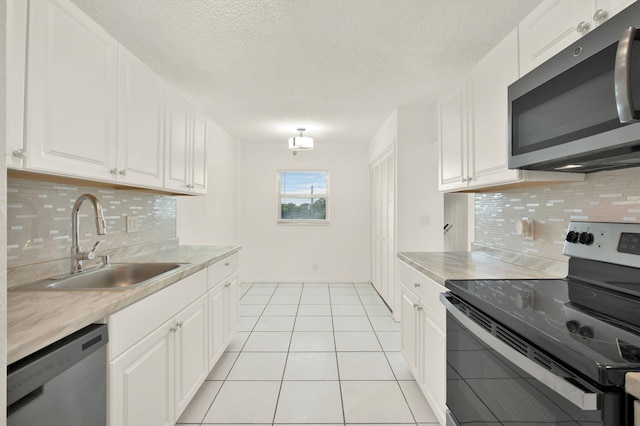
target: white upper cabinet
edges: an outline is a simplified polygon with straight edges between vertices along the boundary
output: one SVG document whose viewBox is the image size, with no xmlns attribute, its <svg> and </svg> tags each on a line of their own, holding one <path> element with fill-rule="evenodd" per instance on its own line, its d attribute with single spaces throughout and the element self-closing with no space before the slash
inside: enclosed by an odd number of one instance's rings
<svg viewBox="0 0 640 426">
<path fill-rule="evenodd" d="M 191 163 L 191 193 L 206 194 L 207 182 L 207 141 L 208 137 L 207 130 L 207 123 L 205 119 L 196 115 L 193 118 L 193 133 L 191 153 L 190 157 Z"/>
<path fill-rule="evenodd" d="M 520 75 L 524 75 L 596 27 L 634 2 L 636 0 L 545 0 L 519 24 L 520 40 Z"/>
<path fill-rule="evenodd" d="M 465 82 L 439 103 L 439 136 L 440 146 L 439 157 L 440 168 L 439 173 L 440 177 L 439 190 L 444 191 L 467 187 L 468 166 L 467 109 L 467 90 Z"/>
<path fill-rule="evenodd" d="M 466 80 L 439 103 L 440 175 L 439 189 L 444 192 L 461 191 L 475 191 L 487 188 L 530 182 L 550 182 L 584 180 L 584 174 L 519 170 L 508 170 L 508 86 L 518 78 L 518 33 L 515 29 L 471 69 Z"/>
<path fill-rule="evenodd" d="M 118 130 L 117 145 L 117 161 L 112 173 L 118 181 L 131 185 L 160 188 L 163 186 L 164 124 L 164 98 L 165 86 L 164 81 L 122 46 L 119 46 L 118 57 L 118 104 L 117 126 Z"/>
<path fill-rule="evenodd" d="M 53 172 L 61 175 L 105 179 L 111 179 L 110 171 L 113 167 L 116 132 L 116 106 L 117 42 L 68 0 L 31 0 L 29 8 L 29 36 L 26 106 L 26 132 L 25 136 L 26 166 L 31 170 Z"/>
<path fill-rule="evenodd" d="M 166 104 L 165 176 L 164 181 L 165 188 L 179 192 L 201 194 L 206 193 L 206 145 L 207 141 L 206 120 L 194 115 L 194 109 L 182 96 L 172 91 L 167 91 Z"/>
<path fill-rule="evenodd" d="M 22 168 L 25 155 L 23 144 L 24 102 L 26 63 L 26 55 L 28 8 L 28 2 L 23 0 L 8 0 L 7 5 L 7 67 L 6 100 L 7 104 L 6 115 L 6 165 L 10 168 Z"/>
<path fill-rule="evenodd" d="M 189 194 L 206 194 L 207 166 L 206 160 L 207 120 L 193 115 L 194 108 L 177 94 L 173 96 L 169 106 L 165 107 L 166 84 L 160 77 L 114 39 L 69 0 L 10 0 L 8 4 L 7 35 L 8 64 L 7 69 L 7 132 L 6 161 L 9 168 L 66 177 Z M 165 151 L 165 137 L 169 146 Z"/>
<path fill-rule="evenodd" d="M 517 30 L 514 30 L 472 69 L 468 77 L 469 127 L 468 131 L 469 139 L 469 172 L 467 177 L 469 186 L 483 186 L 503 181 L 511 181 L 520 179 L 519 170 L 508 170 L 508 101 L 507 86 L 518 79 L 518 43 Z"/>
<path fill-rule="evenodd" d="M 188 102 L 178 94 L 167 90 L 166 117 L 165 163 L 165 188 L 172 189 L 183 192 L 188 192 L 189 188 L 189 159 L 191 108 Z"/>
</svg>

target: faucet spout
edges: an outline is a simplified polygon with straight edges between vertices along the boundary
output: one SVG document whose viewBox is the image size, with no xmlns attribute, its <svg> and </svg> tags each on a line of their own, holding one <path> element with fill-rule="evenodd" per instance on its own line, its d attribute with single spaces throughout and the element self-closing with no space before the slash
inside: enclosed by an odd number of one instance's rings
<svg viewBox="0 0 640 426">
<path fill-rule="evenodd" d="M 82 194 L 75 202 L 72 211 L 72 236 L 71 259 L 72 257 L 71 273 L 82 272 L 82 261 L 90 258 L 89 254 L 93 254 L 97 245 L 88 253 L 84 253 L 80 251 L 79 242 L 79 223 L 80 219 L 79 214 L 80 207 L 85 200 L 89 201 L 92 205 L 95 211 L 95 215 L 96 231 L 98 235 L 106 235 L 106 221 L 104 217 L 104 210 L 98 199 L 91 194 Z"/>
</svg>

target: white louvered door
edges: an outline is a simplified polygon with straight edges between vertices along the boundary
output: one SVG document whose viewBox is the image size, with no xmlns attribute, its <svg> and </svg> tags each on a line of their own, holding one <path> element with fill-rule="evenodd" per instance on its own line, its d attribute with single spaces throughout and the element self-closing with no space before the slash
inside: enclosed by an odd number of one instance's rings
<svg viewBox="0 0 640 426">
<path fill-rule="evenodd" d="M 373 285 L 389 306 L 393 307 L 395 291 L 395 183 L 395 158 L 393 149 L 389 149 L 378 159 L 370 167 L 371 185 L 371 246 L 372 271 L 371 275 Z"/>
</svg>

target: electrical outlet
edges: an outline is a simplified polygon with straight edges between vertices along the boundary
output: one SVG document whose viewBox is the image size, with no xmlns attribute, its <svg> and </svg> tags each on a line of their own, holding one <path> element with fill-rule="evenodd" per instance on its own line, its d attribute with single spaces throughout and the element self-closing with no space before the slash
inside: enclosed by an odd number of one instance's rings
<svg viewBox="0 0 640 426">
<path fill-rule="evenodd" d="M 139 232 L 140 230 L 140 219 L 139 217 L 134 215 L 135 216 L 127 216 L 126 219 L 126 232 L 128 233 L 132 233 Z"/>
</svg>

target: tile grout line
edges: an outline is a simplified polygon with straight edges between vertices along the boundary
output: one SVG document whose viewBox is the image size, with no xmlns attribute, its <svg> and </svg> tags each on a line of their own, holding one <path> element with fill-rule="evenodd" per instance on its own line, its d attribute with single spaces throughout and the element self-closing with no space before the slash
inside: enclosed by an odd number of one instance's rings
<svg viewBox="0 0 640 426">
<path fill-rule="evenodd" d="M 284 382 L 284 378 L 286 371 L 292 341 L 299 310 L 300 303 L 304 286 L 304 283 L 298 299 L 298 304 L 296 310 L 296 314 L 294 317 L 294 322 L 291 331 L 290 338 L 286 354 L 284 368 L 283 366 L 282 376 L 279 388 L 271 424 L 271 426 L 275 424 L 276 420 L 276 416 L 278 411 L 278 407 L 280 400 L 282 389 Z M 273 295 L 277 290 L 277 288 L 281 285 L 278 283 L 275 288 Z M 267 302 L 268 307 L 269 302 Z"/>
<path fill-rule="evenodd" d="M 340 367 L 338 359 L 338 353 L 336 337 L 335 332 L 334 318 L 333 311 L 333 305 L 331 297 L 331 290 L 329 285 L 328 293 L 329 291 L 329 306 L 331 315 L 332 331 L 333 338 L 334 344 L 334 352 L 336 364 L 336 369 L 338 377 L 338 385 L 340 394 L 340 398 L 341 406 L 342 410 L 343 424 L 346 425 L 346 415 L 344 405 L 344 400 L 342 386 L 342 382 L 340 374 Z"/>
</svg>

